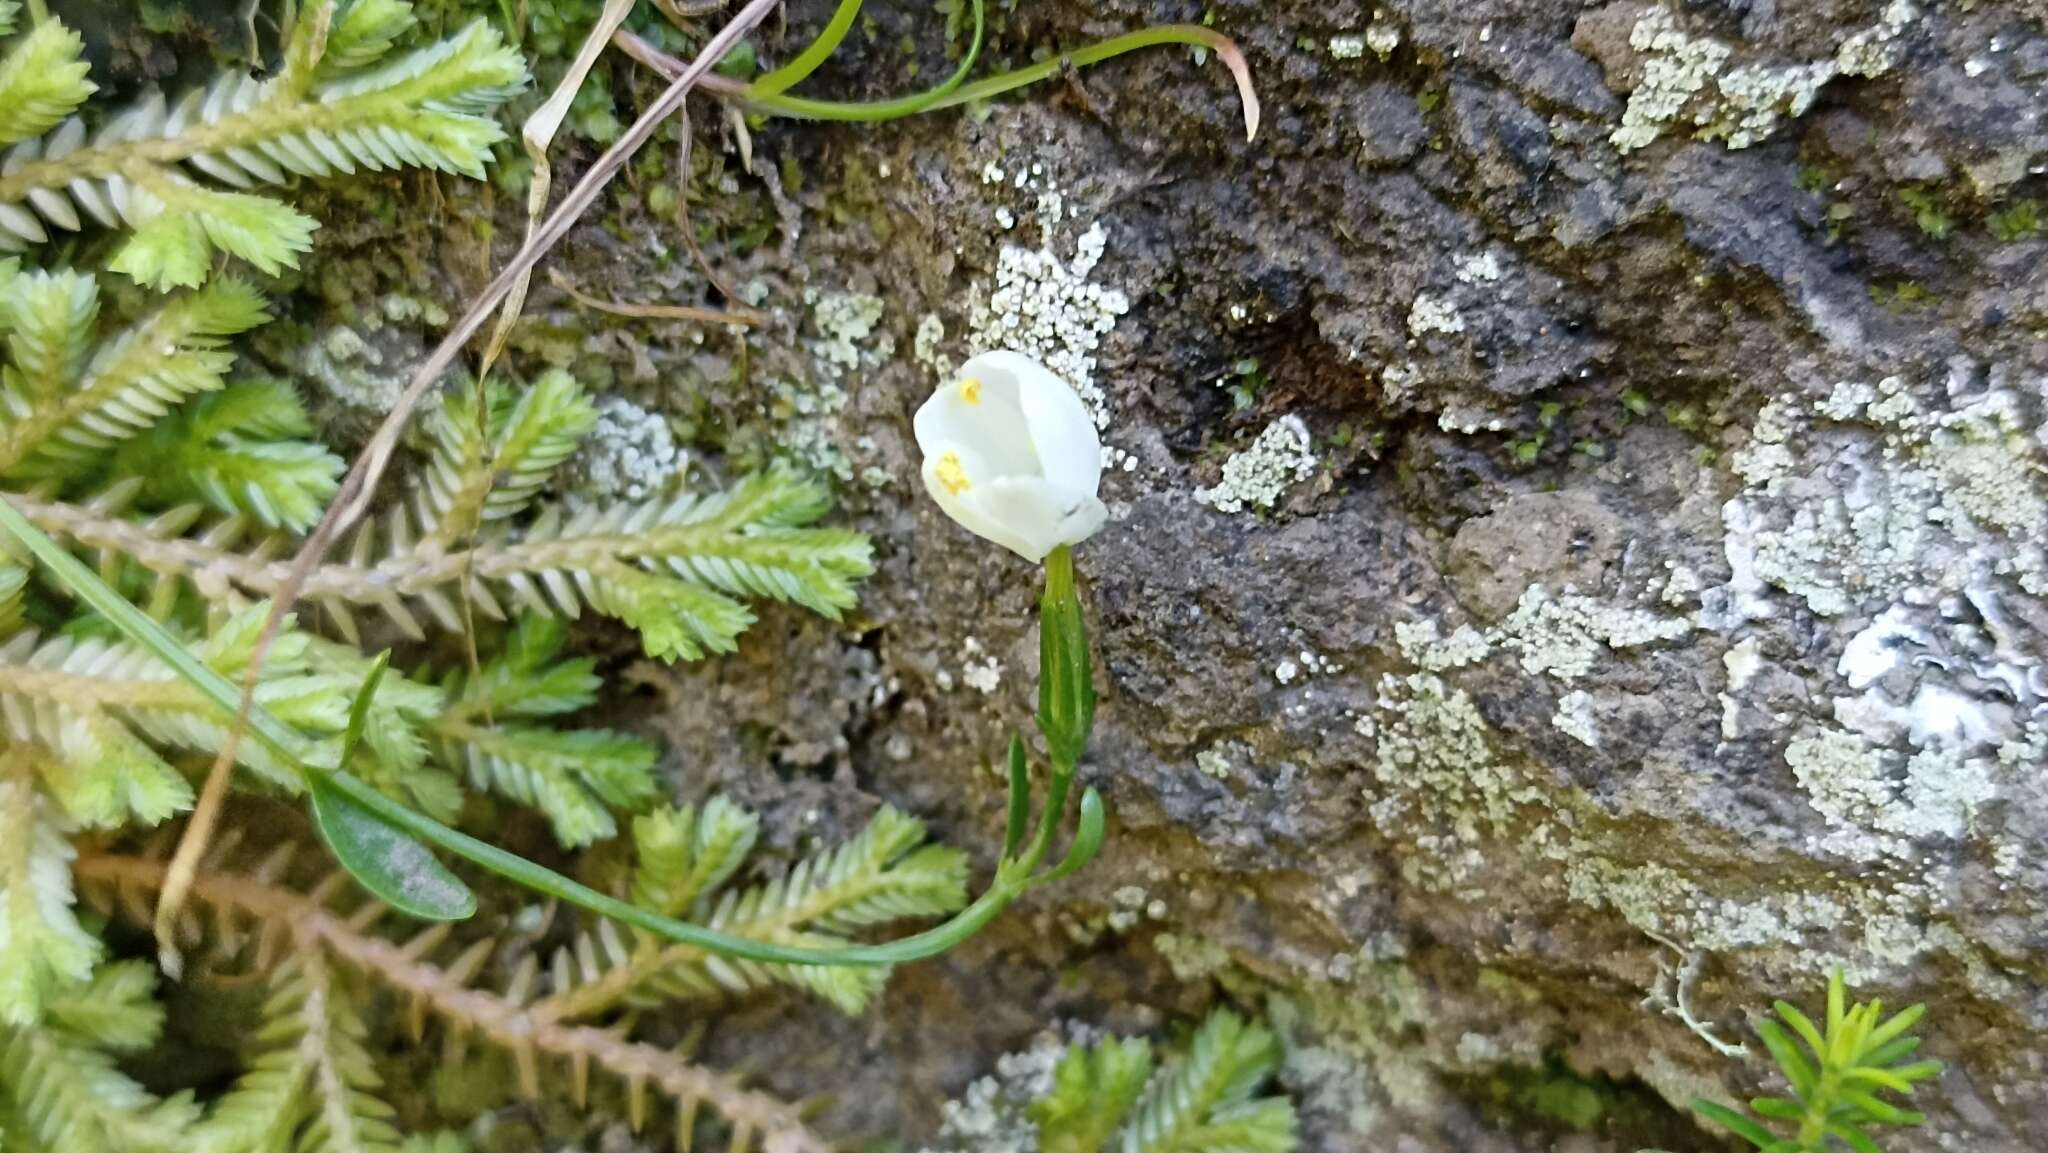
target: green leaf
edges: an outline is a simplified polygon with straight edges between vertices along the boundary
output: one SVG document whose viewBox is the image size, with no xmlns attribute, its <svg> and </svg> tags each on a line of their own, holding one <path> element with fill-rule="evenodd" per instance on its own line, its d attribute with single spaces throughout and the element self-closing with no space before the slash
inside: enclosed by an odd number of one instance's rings
<svg viewBox="0 0 2048 1153">
<path fill-rule="evenodd" d="M 1803 1107 L 1793 1102 L 1780 1098 L 1770 1097 L 1751 1098 L 1750 1105 L 1751 1110 L 1760 1116 L 1777 1120 L 1800 1121 L 1806 1113 Z"/>
<path fill-rule="evenodd" d="M 379 899 L 402 912 L 425 920 L 450 921 L 467 919 L 476 911 L 476 896 L 425 847 L 335 789 L 317 773 L 306 780 L 315 818 L 323 838 L 340 862 L 354 878 Z"/>
<path fill-rule="evenodd" d="M 1084 617 L 1074 583 L 1071 546 L 1058 546 L 1045 559 L 1045 585 L 1040 607 L 1040 662 L 1038 723 L 1056 763 L 1070 767 L 1078 764 L 1086 749 L 1094 718 L 1095 696 L 1092 681 L 1092 662 Z"/>
<path fill-rule="evenodd" d="M 1151 1045 L 1141 1038 L 1103 1041 L 1093 1046 L 1071 1045 L 1055 1070 L 1052 1090 L 1031 1104 L 1027 1115 L 1038 1125 L 1040 1153 L 1101 1153 L 1140 1097 L 1152 1072 Z"/>
<path fill-rule="evenodd" d="M 1766 1019 L 1758 1023 L 1757 1031 L 1771 1055 L 1792 1085 L 1796 1093 L 1803 1099 L 1810 1097 L 1818 1081 L 1814 1068 L 1801 1054 L 1786 1033 L 1774 1023 Z"/>
<path fill-rule="evenodd" d="M 1768 1150 L 1780 1140 L 1762 1126 L 1733 1109 L 1702 1098 L 1696 1098 L 1692 1103 L 1693 1110 L 1703 1116 L 1749 1142 L 1759 1150 Z"/>
<path fill-rule="evenodd" d="M 340 762 L 345 765 L 351 763 L 369 720 L 376 697 L 378 686 L 390 662 L 390 650 L 386 649 L 379 653 L 373 660 L 352 703 L 348 723 L 343 738 Z"/>
<path fill-rule="evenodd" d="M 1028 767 L 1025 750 L 1021 736 L 1013 733 L 1008 752 L 1008 808 L 1005 840 L 1002 855 L 1004 860 L 1014 857 L 1028 830 L 1030 811 L 1030 797 Z"/>
<path fill-rule="evenodd" d="M 328 80 L 371 66 L 386 55 L 398 40 L 418 22 L 410 4 L 397 0 L 353 0 L 331 28 L 319 64 L 319 79 Z"/>
<path fill-rule="evenodd" d="M 292 386 L 277 380 L 243 381 L 195 398 L 118 447 L 107 467 L 108 478 L 137 478 L 142 484 L 142 503 L 157 509 L 200 500 L 222 512 L 244 514 L 269 527 L 303 532 L 315 524 L 337 486 L 345 462 L 310 439 L 313 426 Z"/>
<path fill-rule="evenodd" d="M 35 25 L 0 64 L 0 144 L 12 144 L 43 133 L 73 113 L 97 88 L 86 78 L 90 67 L 81 59 L 82 43 L 80 36 L 54 18 Z"/>
<path fill-rule="evenodd" d="M 14 765 L 0 765 L 0 1022 L 23 1026 L 35 1024 L 50 998 L 68 984 L 86 980 L 100 954 L 101 944 L 80 926 L 75 915 L 70 863 L 75 854 L 67 835 L 69 828 Z"/>
<path fill-rule="evenodd" d="M 1905 1033 L 1921 1020 L 1925 1011 L 1924 1005 L 1914 1005 L 1902 1011 L 1872 1031 L 1863 1043 L 1865 1050 L 1879 1049 Z"/>
<path fill-rule="evenodd" d="M 1827 1043 L 1820 1032 L 1802 1012 L 1786 1001 L 1780 1000 L 1774 1003 L 1774 1009 L 1785 1022 L 1793 1028 L 1816 1056 L 1824 1055 L 1828 1049 Z"/>
<path fill-rule="evenodd" d="M 1068 852 L 1061 864 L 1045 877 L 1045 881 L 1057 880 L 1072 874 L 1092 862 L 1099 853 L 1104 841 L 1106 819 L 1103 802 L 1095 789 L 1090 787 L 1085 789 L 1081 799 L 1075 833 Z"/>
</svg>

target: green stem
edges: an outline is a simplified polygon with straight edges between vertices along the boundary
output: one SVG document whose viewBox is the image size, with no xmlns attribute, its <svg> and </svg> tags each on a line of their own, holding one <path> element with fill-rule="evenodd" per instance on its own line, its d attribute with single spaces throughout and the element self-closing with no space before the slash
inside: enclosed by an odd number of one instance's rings
<svg viewBox="0 0 2048 1153">
<path fill-rule="evenodd" d="M 851 29 L 859 13 L 862 0 L 841 0 L 827 26 L 798 57 L 787 64 L 761 77 L 747 87 L 748 96 L 772 97 L 779 95 L 808 77 L 833 54 Z"/>
<path fill-rule="evenodd" d="M 1073 558 L 1071 545 L 1058 545 L 1043 560 L 1045 583 L 1043 598 L 1044 603 L 1052 603 L 1075 597 Z"/>
<path fill-rule="evenodd" d="M 745 104 L 760 111 L 804 119 L 838 121 L 878 122 L 902 118 L 957 102 L 950 98 L 960 90 L 977 59 L 984 41 L 985 23 L 984 0 L 972 0 L 974 27 L 970 45 L 960 64 L 946 81 L 925 92 L 888 100 L 868 102 L 842 102 L 818 100 L 747 88 L 739 97 Z"/>
<path fill-rule="evenodd" d="M 702 926 L 665 917 L 590 888 L 513 853 L 450 828 L 391 799 L 350 773 L 330 772 L 327 778 L 335 790 L 399 829 L 525 887 L 674 942 L 696 946 L 721 955 L 760 962 L 809 965 L 889 965 L 942 954 L 986 925 L 1023 891 L 1024 885 L 1000 872 L 988 891 L 962 912 L 932 929 L 888 943 L 832 949 L 813 949 L 779 945 L 725 934 Z"/>
<path fill-rule="evenodd" d="M 891 101 L 868 104 L 813 101 L 777 96 L 765 97 L 749 92 L 741 96 L 744 102 L 763 111 L 800 118 L 842 120 L 882 120 L 953 107 L 987 99 L 1051 78 L 1067 67 L 1081 68 L 1144 48 L 1179 44 L 1219 51 L 1235 50 L 1231 40 L 1214 30 L 1195 25 L 1169 25 L 1143 29 L 1044 59 L 1019 69 L 952 88 L 937 98 L 903 111 L 897 107 L 907 101 Z M 980 39 L 980 14 L 977 6 L 976 41 Z"/>
</svg>

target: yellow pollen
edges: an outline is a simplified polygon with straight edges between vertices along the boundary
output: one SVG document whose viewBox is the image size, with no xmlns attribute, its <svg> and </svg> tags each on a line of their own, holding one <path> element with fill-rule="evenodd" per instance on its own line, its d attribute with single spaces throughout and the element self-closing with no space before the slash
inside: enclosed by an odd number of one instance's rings
<svg viewBox="0 0 2048 1153">
<path fill-rule="evenodd" d="M 982 385 L 977 378 L 968 378 L 961 381 L 960 388 L 962 398 L 969 406 L 977 406 L 981 403 Z"/>
<path fill-rule="evenodd" d="M 937 462 L 934 472 L 939 482 L 950 495 L 958 496 L 971 486 L 963 465 L 957 453 L 949 452 L 943 454 Z"/>
</svg>

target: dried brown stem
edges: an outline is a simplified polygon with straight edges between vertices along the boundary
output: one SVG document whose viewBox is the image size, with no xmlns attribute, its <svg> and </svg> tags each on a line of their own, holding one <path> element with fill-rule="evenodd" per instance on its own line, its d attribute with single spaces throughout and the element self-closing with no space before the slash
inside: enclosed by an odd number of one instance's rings
<svg viewBox="0 0 2048 1153">
<path fill-rule="evenodd" d="M 476 988 L 421 955 L 446 936 L 446 928 L 429 929 L 413 942 L 397 944 L 365 932 L 358 923 L 368 918 L 341 916 L 316 899 L 255 877 L 203 870 L 194 876 L 190 896 L 225 913 L 236 913 L 289 937 L 299 951 L 318 949 L 353 966 L 453 1023 L 511 1052 L 526 1071 L 540 1055 L 564 1060 L 574 1072 L 594 1067 L 621 1078 L 638 1094 L 648 1085 L 675 1101 L 684 1116 L 707 1103 L 732 1123 L 736 1132 L 751 1130 L 763 1135 L 766 1148 L 784 1153 L 831 1153 L 832 1145 L 802 1120 L 798 1106 L 743 1086 L 736 1078 L 689 1062 L 677 1054 L 594 1027 L 561 1024 L 511 998 Z M 169 871 L 163 862 L 145 857 L 88 854 L 75 861 L 75 875 L 84 887 L 100 886 L 130 895 L 160 889 Z"/>
<path fill-rule="evenodd" d="M 551 285 L 582 306 L 613 315 L 637 319 L 677 320 L 711 324 L 759 325 L 766 319 L 764 314 L 752 309 L 737 308 L 726 310 L 683 305 L 642 304 L 604 300 L 584 293 L 560 272 L 551 270 L 548 278 Z"/>
</svg>

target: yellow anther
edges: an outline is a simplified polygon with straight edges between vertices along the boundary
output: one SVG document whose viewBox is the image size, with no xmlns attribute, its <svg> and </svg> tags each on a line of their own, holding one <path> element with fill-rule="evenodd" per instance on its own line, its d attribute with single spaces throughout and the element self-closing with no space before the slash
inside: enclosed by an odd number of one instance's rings
<svg viewBox="0 0 2048 1153">
<path fill-rule="evenodd" d="M 948 451 L 939 458 L 934 470 L 937 479 L 948 493 L 956 497 L 971 487 L 966 471 L 957 453 Z"/>
<path fill-rule="evenodd" d="M 960 383 L 960 390 L 963 401 L 971 406 L 977 406 L 981 403 L 982 383 L 976 378 L 965 378 Z"/>
</svg>

